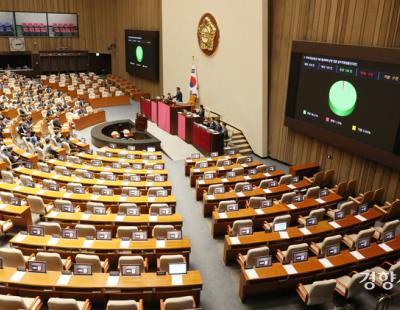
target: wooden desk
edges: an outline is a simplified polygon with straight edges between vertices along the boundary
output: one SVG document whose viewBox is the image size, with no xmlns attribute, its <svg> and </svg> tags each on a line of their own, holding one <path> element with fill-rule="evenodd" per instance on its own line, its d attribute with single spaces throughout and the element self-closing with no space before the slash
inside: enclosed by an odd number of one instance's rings
<svg viewBox="0 0 400 310">
<path fill-rule="evenodd" d="M 145 115 L 148 120 L 151 120 L 151 102 L 150 100 L 143 97 L 140 100 L 140 109 L 141 113 Z"/>
<path fill-rule="evenodd" d="M 204 154 L 208 154 L 212 152 L 218 152 L 219 154 L 223 154 L 224 144 L 224 137 L 222 133 L 211 132 L 206 128 L 202 125 L 198 124 L 194 122 L 192 129 L 192 143 L 194 147 Z"/>
<path fill-rule="evenodd" d="M 76 146 L 83 150 L 88 150 L 90 149 L 90 145 L 88 143 L 84 143 L 79 140 L 75 138 L 70 138 L 70 142 Z"/>
<path fill-rule="evenodd" d="M 216 162 L 221 159 L 226 160 L 231 160 L 232 162 L 236 162 L 237 158 L 241 157 L 243 155 L 239 154 L 234 154 L 236 155 L 219 156 L 215 157 L 202 157 L 197 159 L 193 159 L 189 158 L 185 160 L 185 175 L 188 176 L 190 175 L 190 169 L 194 167 L 197 162 L 200 162 L 207 161 L 209 165 L 215 166 Z"/>
<path fill-rule="evenodd" d="M 204 191 L 207 192 L 210 185 L 219 184 L 223 184 L 227 191 L 230 187 L 234 188 L 235 184 L 239 182 L 248 182 L 254 185 L 258 185 L 262 180 L 269 179 L 275 179 L 279 178 L 286 173 L 282 170 L 277 170 L 272 172 L 266 173 L 258 173 L 254 175 L 246 176 L 242 175 L 236 176 L 232 178 L 216 178 L 209 180 L 196 179 L 196 199 L 199 200 L 203 198 Z M 309 186 L 311 184 L 307 182 Z"/>
<path fill-rule="evenodd" d="M 50 235 L 40 236 L 23 235 L 19 233 L 8 242 L 14 247 L 20 249 L 27 255 L 41 251 L 55 252 L 60 254 L 64 258 L 70 256 L 74 257 L 78 254 L 94 254 L 99 255 L 102 260 L 108 258 L 111 266 L 118 267 L 118 260 L 120 256 L 125 256 L 140 255 L 148 259 L 149 266 L 151 270 L 156 270 L 157 260 L 161 255 L 170 254 L 181 254 L 187 259 L 188 264 L 190 260 L 191 245 L 188 237 L 183 237 L 182 240 L 165 240 L 165 244 L 153 238 L 143 241 L 131 241 L 125 242 L 118 238 L 114 238 L 111 240 L 93 240 L 90 246 L 85 245 L 86 238 L 68 239 L 58 238 L 54 238 Z M 57 242 L 53 243 L 54 239 Z"/>
<path fill-rule="evenodd" d="M 173 103 L 173 104 L 166 103 L 160 100 L 157 103 L 157 115 L 158 113 L 157 123 L 158 127 L 162 129 L 171 134 L 176 135 L 178 126 L 178 119 L 177 112 L 185 109 L 190 110 L 192 109 L 192 106 L 187 104 L 177 104 Z"/>
<path fill-rule="evenodd" d="M 121 162 L 132 164 L 138 163 L 141 164 L 165 164 L 165 161 L 161 159 L 154 160 L 140 159 L 142 158 L 136 159 L 129 159 L 117 157 L 109 157 L 97 155 L 93 155 L 81 152 L 75 155 L 87 161 L 96 160 L 100 160 L 104 162 L 110 163 Z"/>
<path fill-rule="evenodd" d="M 10 146 L 13 148 L 13 153 L 14 153 L 21 158 L 26 161 L 31 162 L 34 167 L 36 167 L 38 161 L 38 157 L 36 154 L 32 154 L 22 149 L 15 145 L 12 139 L 4 139 L 3 142 L 5 145 Z"/>
<path fill-rule="evenodd" d="M 130 96 L 125 95 L 123 96 L 116 96 L 101 98 L 90 99 L 88 98 L 87 100 L 94 109 L 107 107 L 114 106 L 129 105 L 130 103 Z"/>
<path fill-rule="evenodd" d="M 287 232 L 289 238 L 286 239 L 282 238 L 279 232 L 264 232 L 266 231 L 254 232 L 253 235 L 232 237 L 225 234 L 224 243 L 224 254 L 223 259 L 226 265 L 236 259 L 239 253 L 245 255 L 249 249 L 267 245 L 271 255 L 276 254 L 276 249 L 286 250 L 289 245 L 300 243 L 320 242 L 326 237 L 338 234 L 343 234 L 355 233 L 363 229 L 371 227 L 375 221 L 380 219 L 383 215 L 377 208 L 372 208 L 362 215 L 365 220 L 353 215 L 349 215 L 343 219 L 335 221 L 336 225 L 332 226 L 334 223 L 326 220 L 320 222 L 314 226 L 307 226 L 307 234 L 298 226 L 294 226 L 288 227 Z"/>
<path fill-rule="evenodd" d="M 189 115 L 183 112 L 178 112 L 177 119 L 178 123 L 177 134 L 181 139 L 190 144 L 192 143 L 192 137 L 193 123 L 196 122 L 202 122 L 203 118 L 195 114 L 193 114 Z"/>
<path fill-rule="evenodd" d="M 257 276 L 255 279 L 250 279 L 246 270 L 242 268 L 241 272 L 239 288 L 239 295 L 243 303 L 247 296 L 285 289 L 294 287 L 300 282 L 304 284 L 308 284 L 318 280 L 334 278 L 347 274 L 354 270 L 358 271 L 362 271 L 373 266 L 379 265 L 382 261 L 394 259 L 400 256 L 400 235 L 385 244 L 394 249 L 388 253 L 377 244 L 372 242 L 370 247 L 357 251 L 365 257 L 361 260 L 357 260 L 348 250 L 342 250 L 340 254 L 327 258 L 333 267 L 326 268 L 317 257 L 310 257 L 308 261 L 292 264 L 298 273 L 290 274 L 285 270 L 284 265 L 278 262 L 269 267 L 259 268 L 254 270 Z"/>
<path fill-rule="evenodd" d="M 75 125 L 76 130 L 81 130 L 86 128 L 106 121 L 106 117 L 105 112 L 104 110 L 99 110 L 84 116 L 82 116 L 78 119 L 74 119 L 73 121 Z"/>
<path fill-rule="evenodd" d="M 239 164 L 236 163 L 231 165 L 222 167 L 212 166 L 205 168 L 191 168 L 190 171 L 190 183 L 191 187 L 195 186 L 196 179 L 203 175 L 204 173 L 209 172 L 214 172 L 219 176 L 225 176 L 228 171 L 232 171 L 235 168 L 243 167 L 245 171 L 256 167 L 263 164 L 259 161 L 253 161 L 249 163 Z"/>
<path fill-rule="evenodd" d="M 202 279 L 199 271 L 188 271 L 188 273 L 182 276 L 183 280 L 182 285 L 172 285 L 172 277 L 169 275 L 159 276 L 154 273 L 144 273 L 137 277 L 119 277 L 117 286 L 107 284 L 109 273 L 95 273 L 91 276 L 86 276 L 72 275 L 67 284 L 57 284 L 62 272 L 49 271 L 46 273 L 25 273 L 20 281 L 11 281 L 11 278 L 15 273 L 17 269 L 6 267 L 0 270 L 0 281 L 3 285 L 0 289 L 0 293 L 4 294 L 11 293 L 21 296 L 27 296 L 38 295 L 44 298 L 55 297 L 74 298 L 81 300 L 88 298 L 92 301 L 105 303 L 109 299 L 142 299 L 146 303 L 159 303 L 159 299 L 164 299 L 170 297 L 185 296 L 189 295 L 194 296 L 197 305 L 200 301 L 200 292 L 202 288 Z"/>
<path fill-rule="evenodd" d="M 138 216 L 133 216 L 119 215 L 116 213 L 112 213 L 103 215 L 93 214 L 86 214 L 83 212 L 77 212 L 71 213 L 63 212 L 51 211 L 44 216 L 45 221 L 52 221 L 59 222 L 64 227 L 69 225 L 84 224 L 88 224 L 95 225 L 97 229 L 104 229 L 111 230 L 115 236 L 118 226 L 136 226 L 141 230 L 147 230 L 150 237 L 152 230 L 155 225 L 172 225 L 177 229 L 182 228 L 183 222 L 182 216 L 176 213 L 171 215 L 161 216 L 151 216 L 148 214 L 142 214 Z"/>
<path fill-rule="evenodd" d="M 25 227 L 32 225 L 32 217 L 30 209 L 30 207 L 26 205 L 18 206 L 11 205 L 5 204 L 0 204 L 0 219 L 5 221 L 9 219 L 13 222 L 14 226 L 18 226 Z"/>
<path fill-rule="evenodd" d="M 226 233 L 228 225 L 232 225 L 235 220 L 252 219 L 254 230 L 261 230 L 265 220 L 272 221 L 275 216 L 288 214 L 291 215 L 293 224 L 298 215 L 307 215 L 311 210 L 323 207 L 331 206 L 342 200 L 343 198 L 336 194 L 331 194 L 323 198 L 324 202 L 320 202 L 315 199 L 310 198 L 298 203 L 288 205 L 284 204 L 274 204 L 271 208 L 258 209 L 248 208 L 240 209 L 237 211 L 224 213 L 223 217 L 216 211 L 212 211 L 212 219 L 211 232 L 214 237 Z"/>
<path fill-rule="evenodd" d="M 135 155 L 135 158 L 141 158 L 144 156 L 152 155 L 156 155 L 157 157 L 157 159 L 162 159 L 162 153 L 161 151 L 149 152 L 141 150 L 136 150 L 132 151 L 125 149 L 116 149 L 107 147 L 103 147 L 98 150 L 101 150 L 107 152 L 108 152 L 122 156 L 127 156 L 125 155 L 130 154 Z"/>
<path fill-rule="evenodd" d="M 317 163 L 306 163 L 302 164 L 294 165 L 290 167 L 289 168 L 289 173 L 293 175 L 293 176 L 297 176 L 297 175 L 301 177 L 307 176 L 310 177 L 312 176 L 320 170 L 320 165 Z"/>
<path fill-rule="evenodd" d="M 83 210 L 86 210 L 85 205 L 89 202 L 101 202 L 110 207 L 113 213 L 117 213 L 118 205 L 121 203 L 136 203 L 141 209 L 141 213 L 148 213 L 149 206 L 154 203 L 167 203 L 172 209 L 173 213 L 175 213 L 176 201 L 176 197 L 172 195 L 165 197 L 150 197 L 146 196 L 134 197 L 128 197 L 117 195 L 109 196 L 105 196 L 89 194 L 81 194 L 69 193 L 65 191 L 56 191 L 44 190 L 38 187 L 34 188 L 27 187 L 6 183 L 0 183 L 0 190 L 11 192 L 20 196 L 27 197 L 25 196 L 32 195 L 42 197 L 43 200 L 51 202 L 57 199 L 66 199 L 71 201 L 76 204 L 82 204 Z"/>
</svg>

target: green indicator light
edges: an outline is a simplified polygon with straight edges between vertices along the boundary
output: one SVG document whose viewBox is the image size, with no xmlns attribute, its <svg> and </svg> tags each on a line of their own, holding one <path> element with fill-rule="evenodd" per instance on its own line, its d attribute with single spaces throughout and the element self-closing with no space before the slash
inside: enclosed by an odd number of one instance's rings
<svg viewBox="0 0 400 310">
<path fill-rule="evenodd" d="M 350 83 L 346 81 L 337 81 L 330 87 L 329 94 L 329 106 L 333 113 L 339 116 L 344 117 L 348 116 L 354 111 L 356 103 L 357 97 L 357 93 L 355 87 Z"/>
<path fill-rule="evenodd" d="M 141 63 L 143 59 L 143 49 L 139 44 L 136 49 L 136 58 L 139 63 Z"/>
</svg>

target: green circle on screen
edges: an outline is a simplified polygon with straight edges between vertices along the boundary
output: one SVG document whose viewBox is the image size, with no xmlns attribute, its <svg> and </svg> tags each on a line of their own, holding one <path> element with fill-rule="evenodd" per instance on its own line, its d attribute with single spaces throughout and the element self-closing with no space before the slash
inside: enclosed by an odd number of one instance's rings
<svg viewBox="0 0 400 310">
<path fill-rule="evenodd" d="M 143 59 L 143 49 L 139 44 L 136 49 L 136 58 L 139 63 L 141 63 Z"/>
<path fill-rule="evenodd" d="M 348 116 L 354 111 L 356 104 L 357 97 L 357 93 L 355 87 L 350 83 L 346 81 L 337 81 L 330 87 L 329 94 L 329 106 L 333 113 L 339 116 L 344 117 Z"/>
</svg>

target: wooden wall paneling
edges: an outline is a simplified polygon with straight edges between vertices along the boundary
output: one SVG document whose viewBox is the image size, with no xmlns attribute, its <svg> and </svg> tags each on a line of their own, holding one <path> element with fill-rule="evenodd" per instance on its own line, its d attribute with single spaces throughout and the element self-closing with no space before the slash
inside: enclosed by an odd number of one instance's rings
<svg viewBox="0 0 400 310">
<path fill-rule="evenodd" d="M 391 200 L 400 196 L 400 172 L 373 162 L 287 129 L 283 123 L 286 97 L 291 45 L 292 40 L 307 40 L 334 43 L 400 48 L 400 1 L 394 0 L 381 1 L 377 0 L 299 0 L 294 2 L 290 0 L 272 0 L 272 5 L 270 34 L 271 38 L 270 54 L 269 133 L 270 157 L 292 164 L 307 161 L 316 161 L 320 163 L 323 169 L 336 169 L 335 181 L 358 179 L 358 191 L 365 191 L 383 186 L 387 191 L 387 199 Z M 332 155 L 332 159 L 328 159 L 327 155 Z"/>
</svg>

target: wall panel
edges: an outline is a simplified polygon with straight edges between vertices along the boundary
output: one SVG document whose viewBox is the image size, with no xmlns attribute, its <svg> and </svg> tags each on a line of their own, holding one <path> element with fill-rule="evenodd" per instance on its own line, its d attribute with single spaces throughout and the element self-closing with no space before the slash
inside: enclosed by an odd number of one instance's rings
<svg viewBox="0 0 400 310">
<path fill-rule="evenodd" d="M 270 41 L 271 45 L 269 108 L 270 117 L 269 132 L 270 157 L 292 164 L 309 161 L 316 161 L 322 164 L 323 169 L 336 169 L 336 182 L 355 178 L 359 180 L 358 189 L 362 191 L 373 189 L 383 186 L 387 191 L 387 199 L 400 198 L 400 172 L 343 151 L 287 129 L 283 124 L 286 96 L 291 45 L 292 40 L 305 40 L 358 45 L 400 48 L 400 1 L 392 0 L 296 0 L 272 0 Z M 332 159 L 327 159 L 327 155 L 332 155 Z"/>
</svg>

